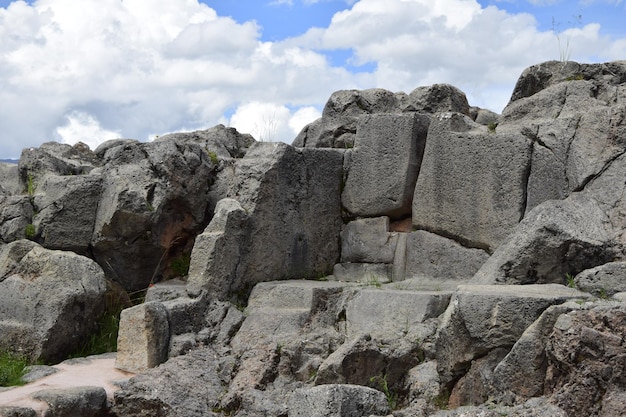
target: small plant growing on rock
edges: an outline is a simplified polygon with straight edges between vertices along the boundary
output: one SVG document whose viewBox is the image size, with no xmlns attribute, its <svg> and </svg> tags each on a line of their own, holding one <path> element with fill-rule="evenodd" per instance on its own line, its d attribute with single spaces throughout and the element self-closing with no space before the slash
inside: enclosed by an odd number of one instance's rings
<svg viewBox="0 0 626 417">
<path fill-rule="evenodd" d="M 497 122 L 489 122 L 487 126 L 489 133 L 496 133 Z"/>
<path fill-rule="evenodd" d="M 27 176 L 26 192 L 28 196 L 32 198 L 34 195 L 36 191 L 36 185 L 34 181 L 34 177 L 33 177 L 32 173 L 28 173 Z"/>
<path fill-rule="evenodd" d="M 31 240 L 35 237 L 36 233 L 36 229 L 34 225 L 32 223 L 25 226 L 24 234 L 26 238 Z"/>
<path fill-rule="evenodd" d="M 397 393 L 391 391 L 389 387 L 386 375 L 379 375 L 370 378 L 370 383 L 377 384 L 380 388 L 380 389 L 385 395 L 390 409 L 393 410 L 397 409 L 398 405 L 398 397 Z"/>
<path fill-rule="evenodd" d="M 8 352 L 0 352 L 0 387 L 5 387 L 23 385 L 26 383 L 22 379 L 25 369 L 28 364 L 26 359 Z"/>
<path fill-rule="evenodd" d="M 218 157 L 216 153 L 217 152 L 211 151 L 207 151 L 209 157 L 211 161 L 214 165 L 217 165 L 219 161 Z"/>
<path fill-rule="evenodd" d="M 567 273 L 566 276 L 566 285 L 571 288 L 577 288 L 576 283 L 573 275 L 569 273 Z"/>
<path fill-rule="evenodd" d="M 187 275 L 189 270 L 190 264 L 190 254 L 184 254 L 179 257 L 172 260 L 171 265 L 170 264 L 174 276 L 178 277 L 182 277 Z"/>
</svg>

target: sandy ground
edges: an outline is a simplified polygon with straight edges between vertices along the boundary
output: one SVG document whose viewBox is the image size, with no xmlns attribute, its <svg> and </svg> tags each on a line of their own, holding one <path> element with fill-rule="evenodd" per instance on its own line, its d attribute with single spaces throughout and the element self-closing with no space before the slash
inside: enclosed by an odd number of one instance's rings
<svg viewBox="0 0 626 417">
<path fill-rule="evenodd" d="M 42 378 L 23 386 L 13 388 L 0 392 L 0 406 L 29 407 L 34 409 L 41 415 L 47 407 L 46 403 L 34 400 L 29 396 L 35 392 L 47 389 L 63 389 L 84 386 L 99 386 L 104 387 L 110 400 L 113 400 L 113 393 L 120 388 L 113 382 L 126 380 L 135 375 L 114 368 L 115 356 L 111 354 L 76 360 L 66 361 L 52 367 L 60 371 Z"/>
</svg>

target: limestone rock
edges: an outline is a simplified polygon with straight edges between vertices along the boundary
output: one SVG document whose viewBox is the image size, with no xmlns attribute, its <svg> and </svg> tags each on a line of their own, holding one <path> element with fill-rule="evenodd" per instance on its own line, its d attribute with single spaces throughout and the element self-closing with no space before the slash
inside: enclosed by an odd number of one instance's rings
<svg viewBox="0 0 626 417">
<path fill-rule="evenodd" d="M 360 118 L 357 124 L 356 139 L 348 167 L 346 182 L 342 194 L 342 203 L 345 209 L 354 216 L 368 217 L 387 216 L 394 218 L 402 218 L 411 213 L 411 206 L 415 184 L 420 168 L 430 117 L 413 114 L 389 114 L 369 115 Z"/>
<path fill-rule="evenodd" d="M 358 121 L 361 116 L 369 114 L 388 113 L 399 113 L 399 104 L 397 96 L 389 91 L 381 89 L 369 89 L 367 90 L 342 90 L 334 92 L 327 102 L 323 110 L 322 118 L 304 127 L 293 142 L 293 146 L 302 147 L 321 147 L 352 148 L 354 144 Z"/>
<path fill-rule="evenodd" d="M 575 284 L 577 288 L 583 291 L 589 292 L 597 296 L 605 297 L 614 295 L 616 293 L 626 291 L 626 262 L 608 262 L 608 263 L 589 269 L 583 271 L 575 276 Z"/>
<path fill-rule="evenodd" d="M 584 298 L 585 294 L 570 288 L 554 284 L 544 285 L 510 285 L 504 286 L 482 285 L 461 285 L 453 296 L 449 306 L 442 318 L 436 344 L 436 352 L 439 372 L 443 383 L 448 384 L 466 373 L 473 360 L 483 356 L 493 349 L 500 348 L 510 349 L 524 332 L 541 314 L 545 309 L 552 305 L 560 304 L 570 299 Z"/>
<path fill-rule="evenodd" d="M 544 201 L 551 199 L 563 199 L 573 192 L 583 190 L 591 180 L 602 174 L 615 159 L 624 153 L 623 137 L 626 132 L 624 121 L 626 111 L 621 98 L 626 96 L 626 86 L 623 81 L 626 70 L 626 65 L 623 61 L 603 64 L 584 64 L 551 61 L 528 68 L 521 76 L 510 101 L 499 120 L 498 128 L 516 129 L 534 142 L 527 191 L 527 212 Z"/>
<path fill-rule="evenodd" d="M 73 388 L 44 390 L 36 392 L 31 395 L 33 399 L 46 402 L 49 407 L 44 416 L 70 416 L 93 417 L 104 417 L 108 414 L 107 397 L 106 390 L 102 387 L 91 387 L 87 386 Z"/>
<path fill-rule="evenodd" d="M 8 407 L 0 406 L 0 417 L 38 417 L 37 413 L 34 409 L 30 408 L 22 407 Z"/>
<path fill-rule="evenodd" d="M 347 303 L 346 307 L 347 333 L 348 337 L 353 338 L 363 334 L 368 334 L 375 338 L 386 339 L 393 339 L 405 336 L 412 328 L 429 319 L 437 317 L 443 313 L 447 307 L 451 297 L 451 292 L 441 292 L 409 291 L 389 289 L 364 289 L 359 291 Z"/>
<path fill-rule="evenodd" d="M 486 128 L 473 122 L 469 117 L 456 113 L 439 113 L 431 122 L 419 176 L 417 181 L 413 202 L 413 223 L 415 227 L 457 240 L 466 246 L 493 251 L 507 236 L 521 219 L 525 210 L 527 174 L 529 167 L 531 148 L 531 141 L 517 132 L 498 129 L 497 133 L 489 133 Z"/>
<path fill-rule="evenodd" d="M 570 415 L 591 415 L 606 416 L 623 415 L 626 411 L 626 405 L 618 399 L 623 397 L 624 387 L 624 363 L 626 353 L 623 341 L 626 336 L 626 308 L 621 305 L 603 305 L 587 310 L 576 310 L 559 316 L 546 346 L 548 362 L 545 391 L 550 397 L 551 402 L 564 410 Z"/>
<path fill-rule="evenodd" d="M 18 165 L 14 163 L 0 162 L 0 195 L 15 195 L 20 194 L 23 190 L 20 185 L 18 169 Z"/>
<path fill-rule="evenodd" d="M 398 238 L 397 233 L 389 233 L 389 217 L 378 217 L 376 218 L 367 218 L 355 220 L 347 224 L 341 232 L 341 262 L 364 263 L 393 263 Z"/>
<path fill-rule="evenodd" d="M 432 114 L 446 112 L 455 112 L 470 116 L 470 108 L 465 94 L 457 88 L 448 84 L 435 84 L 430 86 L 422 86 L 415 89 L 409 94 L 406 106 L 401 109 L 405 112 L 412 111 Z"/>
<path fill-rule="evenodd" d="M 566 283 L 567 274 L 575 275 L 581 271 L 611 260 L 615 255 L 610 224 L 607 217 L 595 201 L 579 195 L 573 195 L 562 201 L 551 200 L 543 203 L 528 214 L 515 230 L 484 264 L 472 279 L 472 283 L 493 284 Z"/>
<path fill-rule="evenodd" d="M 315 381 L 316 385 L 337 383 L 367 386 L 377 389 L 384 389 L 382 385 L 386 384 L 389 391 L 398 392 L 402 384 L 408 370 L 417 365 L 423 358 L 420 346 L 413 341 L 403 340 L 386 341 L 378 339 L 373 339 L 368 336 L 363 336 L 358 338 L 352 338 L 327 357 L 319 367 Z"/>
<path fill-rule="evenodd" d="M 467 281 L 474 275 L 489 257 L 488 253 L 481 249 L 468 248 L 453 240 L 422 230 L 407 233 L 406 238 L 403 273 L 406 278 L 419 277 L 428 277 L 434 279 Z M 401 250 L 399 245 L 397 251 Z"/>
<path fill-rule="evenodd" d="M 320 327 L 333 326 L 339 314 L 338 305 L 341 301 L 343 289 L 351 284 L 329 281 L 287 281 L 285 282 L 269 282 L 257 284 L 251 293 L 246 310 L 247 316 L 241 327 L 230 344 L 236 352 L 241 352 L 255 347 L 273 345 L 284 345 L 294 338 L 299 339 L 312 323 L 317 323 Z"/>
<path fill-rule="evenodd" d="M 167 311 L 161 303 L 152 301 L 123 310 L 120 317 L 120 323 L 118 337 L 118 352 L 116 358 L 116 368 L 129 372 L 138 373 L 157 366 L 166 360 L 169 346 L 170 330 Z"/>
<path fill-rule="evenodd" d="M 247 238 L 238 240 L 239 258 L 236 264 L 229 259 L 224 271 L 220 271 L 218 277 L 231 276 L 228 288 L 212 287 L 210 275 L 199 276 L 197 272 L 192 273 L 189 279 L 193 286 L 217 291 L 216 295 L 222 299 L 230 297 L 244 301 L 252 287 L 259 282 L 281 279 L 297 279 L 327 275 L 338 260 L 339 254 L 339 235 L 341 227 L 340 189 L 343 158 L 342 152 L 328 149 L 297 149 L 283 143 L 257 143 L 248 150 L 245 157 L 237 161 L 235 168 L 236 172 L 222 197 L 236 199 L 248 216 L 244 232 L 233 230 L 239 237 L 241 232 Z M 218 270 L 218 265 L 199 268 L 204 271 L 211 269 Z"/>
<path fill-rule="evenodd" d="M 38 231 L 38 240 L 45 248 L 72 251 L 81 254 L 86 254 L 90 244 L 95 222 L 96 211 L 100 202 L 101 190 L 101 177 L 97 175 L 75 175 L 67 176 L 49 175 L 44 177 L 38 189 L 34 199 L 34 206 L 37 212 L 33 219 L 33 223 Z"/>
<path fill-rule="evenodd" d="M 381 392 L 371 388 L 355 385 L 343 385 L 331 384 L 297 390 L 293 394 L 289 402 L 289 416 L 298 417 L 314 417 L 318 416 L 339 417 L 360 417 L 372 415 L 387 415 L 390 410 L 385 395 Z"/>
<path fill-rule="evenodd" d="M 215 360 L 216 353 L 212 349 L 204 348 L 191 351 L 185 355 L 176 357 L 156 368 L 150 369 L 130 379 L 121 390 L 115 392 L 113 411 L 120 416 L 203 417 L 220 416 L 212 411 L 219 403 L 219 398 L 223 393 L 223 382 L 218 375 L 219 361 Z"/>
<path fill-rule="evenodd" d="M 487 402 L 491 394 L 491 385 L 494 379 L 494 370 L 507 353 L 507 349 L 503 348 L 498 348 L 490 351 L 486 356 L 477 359 L 473 361 L 467 373 L 458 380 L 451 392 L 448 403 L 448 407 L 452 409 L 467 405 L 479 405 Z"/>
<path fill-rule="evenodd" d="M 149 143 L 137 143 L 130 141 L 123 141 L 107 148 L 102 155 L 103 168 L 99 171 L 103 179 L 101 200 L 96 213 L 92 243 L 94 258 L 103 266 L 107 275 L 124 286 L 128 290 L 146 289 L 150 283 L 172 275 L 171 265 L 174 260 L 190 252 L 195 236 L 207 226 L 211 213 L 207 213 L 209 188 L 213 179 L 214 166 L 205 150 L 193 143 L 181 144 L 174 140 Z"/>
<path fill-rule="evenodd" d="M 567 302 L 563 304 L 548 307 L 534 323 L 525 330 L 508 354 L 495 368 L 493 373 L 492 384 L 496 392 L 503 396 L 512 393 L 518 400 L 525 400 L 543 395 L 547 368 L 547 359 L 545 349 L 546 344 L 556 322 L 560 315 L 582 307 L 575 302 Z"/>
<path fill-rule="evenodd" d="M 621 155 L 608 164 L 601 174 L 590 181 L 583 191 L 582 194 L 596 201 L 601 209 L 606 215 L 612 227 L 614 235 L 614 240 L 623 248 L 626 244 L 626 198 L 624 198 L 626 186 L 621 179 L 626 168 L 626 155 Z"/>
<path fill-rule="evenodd" d="M 12 260 L 15 264 L 5 269 L 5 277 L 0 284 L 0 347 L 15 352 L 19 352 L 32 360 L 53 361 L 61 359 L 76 349 L 95 328 L 98 320 L 104 309 L 105 299 L 106 283 L 102 269 L 92 260 L 70 252 L 47 250 L 37 245 L 33 246 L 29 244 L 21 249 L 11 244 L 4 247 L 0 258 Z M 5 258 L 5 250 L 10 252 Z"/>
<path fill-rule="evenodd" d="M 80 142 L 72 146 L 55 142 L 45 142 L 37 148 L 27 148 L 22 151 L 18 165 L 20 184 L 21 190 L 28 190 L 28 188 L 38 187 L 46 176 L 50 174 L 63 176 L 72 175 L 82 175 L 90 173 L 92 170 L 101 165 L 101 162 L 96 154 L 90 150 L 88 146 Z"/>
<path fill-rule="evenodd" d="M 385 283 L 390 283 L 393 279 L 393 271 L 392 264 L 378 263 L 340 263 L 333 266 L 333 279 L 336 280 L 346 282 L 357 282 L 364 285 L 379 286 Z"/>
<path fill-rule="evenodd" d="M 190 262 L 188 285 L 192 292 L 197 293 L 204 288 L 223 297 L 231 292 L 231 285 L 235 282 L 237 269 L 242 253 L 246 227 L 247 213 L 235 199 L 222 199 L 217 204 L 213 218 L 203 233 L 196 238 Z"/>
<path fill-rule="evenodd" d="M 26 195 L 16 195 L 12 196 L 0 196 L 0 239 L 4 242 L 8 243 L 17 240 L 27 238 L 35 238 L 36 234 L 36 230 L 32 224 L 32 220 L 34 213 L 34 208 L 30 197 Z"/>
<path fill-rule="evenodd" d="M 218 159 L 225 158 L 242 158 L 245 154 L 250 146 L 256 142 L 251 135 L 239 133 L 235 128 L 229 127 L 220 124 L 205 130 L 190 132 L 169 134 L 158 137 L 155 141 L 159 141 L 174 140 L 181 143 L 186 143 L 188 142 L 197 144 L 204 148 L 207 152 L 213 152 Z"/>
</svg>

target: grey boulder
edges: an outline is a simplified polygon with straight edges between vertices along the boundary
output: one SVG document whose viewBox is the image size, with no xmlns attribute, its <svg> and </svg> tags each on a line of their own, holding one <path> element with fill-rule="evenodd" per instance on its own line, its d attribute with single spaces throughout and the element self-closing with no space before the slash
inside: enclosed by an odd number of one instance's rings
<svg viewBox="0 0 626 417">
<path fill-rule="evenodd" d="M 95 330 L 99 318 L 104 310 L 106 283 L 102 269 L 92 260 L 70 252 L 48 250 L 36 245 L 26 252 L 27 248 L 16 250 L 5 258 L 12 259 L 13 266 L 9 266 L 9 273 L 0 283 L 0 346 L 11 351 L 21 353 L 32 360 L 53 361 L 61 359 L 79 347 L 82 342 Z M 3 248 L 2 258 L 7 250 L 11 251 L 12 245 Z"/>
<path fill-rule="evenodd" d="M 289 401 L 289 417 L 316 417 L 320 416 L 335 417 L 360 417 L 372 415 L 387 415 L 390 410 L 385 395 L 381 392 L 371 388 L 355 385 L 346 385 L 330 384 L 296 390 L 292 395 Z"/>
<path fill-rule="evenodd" d="M 342 206 L 352 215 L 364 217 L 387 216 L 394 218 L 402 218 L 411 214 L 411 205 L 425 145 L 430 118 L 416 113 L 406 114 L 383 114 L 362 116 L 357 124 L 355 145 L 347 166 L 347 176 L 342 194 Z"/>
<path fill-rule="evenodd" d="M 573 195 L 563 201 L 550 200 L 543 203 L 531 211 L 504 242 L 476 273 L 472 279 L 472 283 L 495 284 L 566 283 L 568 274 L 573 276 L 582 271 L 613 259 L 615 255 L 613 236 L 609 220 L 596 201 L 580 195 Z"/>
</svg>

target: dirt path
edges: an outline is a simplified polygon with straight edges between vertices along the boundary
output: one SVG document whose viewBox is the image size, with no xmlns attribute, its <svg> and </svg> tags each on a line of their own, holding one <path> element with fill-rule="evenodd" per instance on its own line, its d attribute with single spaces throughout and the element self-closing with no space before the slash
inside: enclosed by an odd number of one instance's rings
<svg viewBox="0 0 626 417">
<path fill-rule="evenodd" d="M 33 408 L 40 416 L 47 407 L 46 403 L 34 400 L 29 396 L 35 392 L 46 389 L 63 389 L 84 386 L 100 386 L 105 388 L 109 400 L 113 400 L 113 393 L 119 389 L 113 382 L 130 379 L 134 374 L 115 369 L 115 355 L 101 355 L 95 357 L 66 361 L 54 366 L 59 371 L 51 375 L 47 376 L 25 385 L 0 392 L 0 406 L 25 407 Z"/>
</svg>

